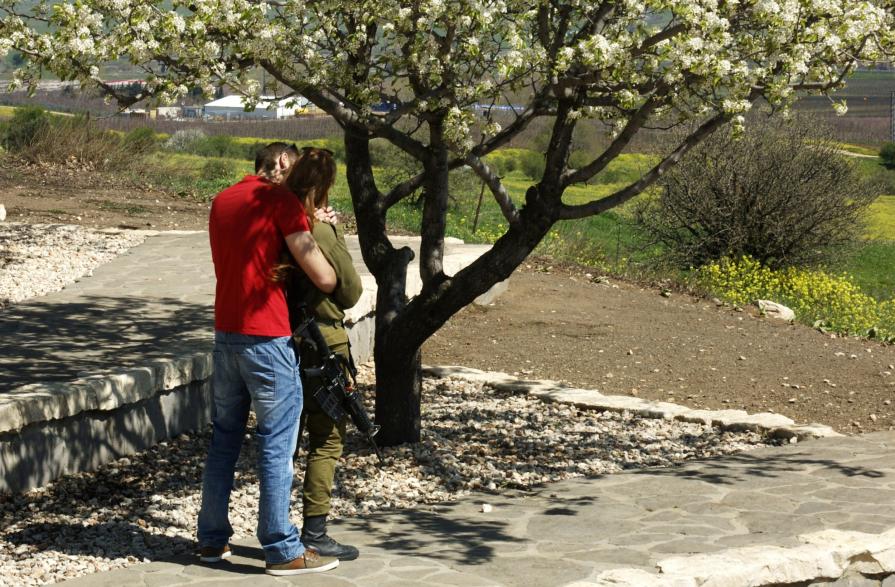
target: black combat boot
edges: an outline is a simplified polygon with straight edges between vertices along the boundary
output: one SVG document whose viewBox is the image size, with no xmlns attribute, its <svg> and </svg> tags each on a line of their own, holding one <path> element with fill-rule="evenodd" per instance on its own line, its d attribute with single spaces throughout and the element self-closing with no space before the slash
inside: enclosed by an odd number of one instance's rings
<svg viewBox="0 0 895 587">
<path fill-rule="evenodd" d="M 328 535 L 326 531 L 326 515 L 305 517 L 301 535 L 301 542 L 307 547 L 313 548 L 322 556 L 331 557 L 335 557 L 342 561 L 349 561 L 354 560 L 359 557 L 359 552 L 357 548 L 353 546 L 340 544 Z"/>
</svg>

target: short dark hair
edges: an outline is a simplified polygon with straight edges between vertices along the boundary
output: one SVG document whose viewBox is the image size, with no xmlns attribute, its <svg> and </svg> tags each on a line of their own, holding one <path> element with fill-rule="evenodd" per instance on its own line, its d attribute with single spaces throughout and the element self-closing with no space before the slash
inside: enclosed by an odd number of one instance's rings
<svg viewBox="0 0 895 587">
<path fill-rule="evenodd" d="M 256 152 L 255 163 L 255 173 L 264 172 L 270 172 L 274 170 L 277 161 L 281 154 L 287 151 L 292 151 L 297 157 L 298 149 L 293 143 L 292 145 L 282 142 L 273 142 L 261 148 Z"/>
</svg>

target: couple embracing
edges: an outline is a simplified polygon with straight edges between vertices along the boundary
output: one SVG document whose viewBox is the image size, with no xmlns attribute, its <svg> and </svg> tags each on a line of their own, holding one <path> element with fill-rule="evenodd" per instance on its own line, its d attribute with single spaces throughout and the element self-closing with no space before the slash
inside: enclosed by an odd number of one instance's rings
<svg viewBox="0 0 895 587">
<path fill-rule="evenodd" d="M 337 170 L 330 150 L 273 143 L 257 152 L 255 173 L 217 195 L 212 204 L 208 231 L 216 277 L 213 395 L 213 433 L 203 476 L 202 504 L 198 521 L 198 537 L 202 562 L 217 562 L 230 555 L 229 540 L 233 533 L 228 516 L 229 498 L 250 408 L 255 411 L 257 422 L 259 497 L 257 536 L 263 547 L 268 575 L 294 575 L 326 571 L 358 556 L 357 548 L 339 544 L 327 535 L 326 526 L 335 469 L 345 441 L 345 422 L 332 422 L 303 390 L 299 363 L 319 360 L 309 349 L 298 350 L 290 326 L 290 309 L 304 304 L 313 311 L 332 350 L 348 356 L 348 338 L 341 321 L 345 310 L 356 303 L 362 288 L 327 198 Z M 304 522 L 301 534 L 290 519 L 293 460 L 302 417 L 310 434 L 308 465 L 304 479 Z"/>
</svg>

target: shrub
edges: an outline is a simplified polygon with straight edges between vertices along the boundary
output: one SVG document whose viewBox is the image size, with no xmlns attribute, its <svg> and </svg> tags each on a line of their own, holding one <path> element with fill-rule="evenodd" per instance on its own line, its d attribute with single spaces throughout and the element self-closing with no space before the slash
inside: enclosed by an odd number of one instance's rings
<svg viewBox="0 0 895 587">
<path fill-rule="evenodd" d="M 38 135 L 43 133 L 51 125 L 51 115 L 39 106 L 24 106 L 15 109 L 12 117 L 8 123 L 2 136 L 2 143 L 5 148 L 13 153 L 19 151 L 30 148 Z"/>
<path fill-rule="evenodd" d="M 895 168 L 895 143 L 891 142 L 885 142 L 881 148 L 879 155 L 883 163 L 887 168 L 891 169 Z"/>
<path fill-rule="evenodd" d="M 491 153 L 485 157 L 485 161 L 494 172 L 501 177 L 505 177 L 517 169 L 519 164 L 518 149 L 509 148 L 507 149 L 501 149 Z"/>
<path fill-rule="evenodd" d="M 593 160 L 595 156 L 588 152 L 580 150 L 575 150 L 570 153 L 568 164 L 569 167 L 576 169 L 583 167 L 590 163 Z"/>
<path fill-rule="evenodd" d="M 232 165 L 226 161 L 218 159 L 210 159 L 203 164 L 200 175 L 203 180 L 208 181 L 229 180 L 233 178 L 235 174 Z"/>
<path fill-rule="evenodd" d="M 396 185 L 411 178 L 421 171 L 420 163 L 408 154 L 383 139 L 374 139 L 370 144 L 371 163 L 378 168 L 377 177 L 384 190 L 390 189 Z"/>
<path fill-rule="evenodd" d="M 208 136 L 201 129 L 183 129 L 176 132 L 165 142 L 164 147 L 169 150 L 180 152 L 191 152 L 195 144 Z"/>
<path fill-rule="evenodd" d="M 151 128 L 145 127 L 141 127 L 133 130 L 126 134 L 122 142 L 123 148 L 133 154 L 140 155 L 146 155 L 155 151 L 158 145 L 158 143 L 155 132 Z"/>
<path fill-rule="evenodd" d="M 644 199 L 634 214 L 643 235 L 665 246 L 667 259 L 680 266 L 697 266 L 725 257 L 749 256 L 770 267 L 810 264 L 833 259 L 861 236 L 866 210 L 880 192 L 878 185 L 864 179 L 853 162 L 840 154 L 838 144 L 811 119 L 795 118 L 790 121 L 754 121 L 744 137 L 738 138 L 730 129 L 719 131 L 698 147 L 664 178 L 660 195 Z"/>
<path fill-rule="evenodd" d="M 546 166 L 546 162 L 543 154 L 535 151 L 523 150 L 519 150 L 519 169 L 529 178 L 533 180 L 540 180 L 543 176 Z"/>
<path fill-rule="evenodd" d="M 227 135 L 215 135 L 205 137 L 197 141 L 191 150 L 194 154 L 206 157 L 216 157 L 243 158 L 245 148 L 240 145 L 231 137 Z"/>
<path fill-rule="evenodd" d="M 122 148 L 122 141 L 116 133 L 97 129 L 89 120 L 82 116 L 61 116 L 51 118 L 49 122 L 41 126 L 27 147 L 17 152 L 22 158 L 33 163 L 44 163 L 63 164 L 90 170 L 112 170 L 131 169 L 139 163 L 139 157 Z"/>
<path fill-rule="evenodd" d="M 742 305 L 765 299 L 776 301 L 793 309 L 799 321 L 842 333 L 877 336 L 888 339 L 895 336 L 895 300 L 880 302 L 862 291 L 848 274 L 832 275 L 827 272 L 790 267 L 780 270 L 774 270 L 745 255 L 738 259 L 725 258 L 701 267 L 695 274 L 696 285 L 729 302 Z"/>
</svg>

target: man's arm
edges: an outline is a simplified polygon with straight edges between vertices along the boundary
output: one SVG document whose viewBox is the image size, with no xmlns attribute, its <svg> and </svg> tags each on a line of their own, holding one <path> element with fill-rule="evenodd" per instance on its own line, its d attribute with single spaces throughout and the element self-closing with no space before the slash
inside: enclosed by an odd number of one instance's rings
<svg viewBox="0 0 895 587">
<path fill-rule="evenodd" d="M 310 232 L 300 231 L 287 235 L 285 239 L 288 247 L 295 260 L 314 285 L 323 292 L 329 294 L 334 290 L 337 284 L 337 277 L 334 270 L 320 250 Z"/>
</svg>

